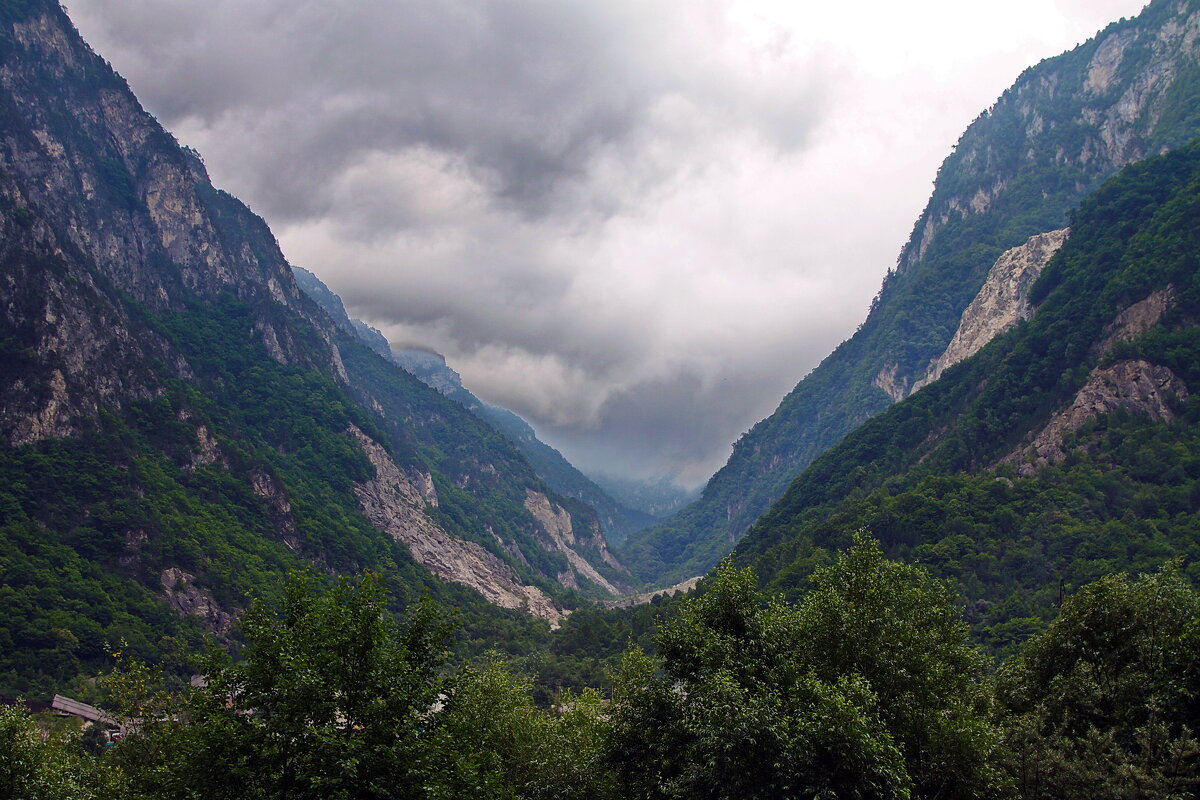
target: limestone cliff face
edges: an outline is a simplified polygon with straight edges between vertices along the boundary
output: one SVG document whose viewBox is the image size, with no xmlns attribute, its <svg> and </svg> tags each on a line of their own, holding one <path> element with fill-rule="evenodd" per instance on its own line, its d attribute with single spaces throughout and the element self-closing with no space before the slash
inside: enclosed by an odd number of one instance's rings
<svg viewBox="0 0 1200 800">
<path fill-rule="evenodd" d="M 565 555 L 574 574 L 569 573 L 557 576 L 561 585 L 578 588 L 576 575 L 583 577 L 614 595 L 621 594 L 621 590 L 602 575 L 582 556 L 577 548 L 586 545 L 599 552 L 606 563 L 621 570 L 619 562 L 609 553 L 604 539 L 599 530 L 592 530 L 577 538 L 570 513 L 551 501 L 544 493 L 529 489 L 526 495 L 525 506 L 538 522 L 546 536 L 547 549 L 555 550 Z"/>
<path fill-rule="evenodd" d="M 1188 388 L 1169 368 L 1139 360 L 1129 360 L 1093 370 L 1086 384 L 1079 390 L 1070 406 L 1056 413 L 1030 444 L 1007 456 L 1003 461 L 1016 464 L 1021 475 L 1033 475 L 1043 467 L 1062 462 L 1068 451 L 1065 438 L 1099 415 L 1121 410 L 1146 416 L 1155 422 L 1170 422 L 1177 417 L 1172 405 L 1189 398 Z"/>
<path fill-rule="evenodd" d="M 1092 354 L 1101 357 L 1108 354 L 1117 343 L 1134 339 L 1158 323 L 1170 309 L 1174 307 L 1178 301 L 1177 293 L 1173 285 L 1155 292 L 1124 310 L 1106 327 L 1103 338 L 1094 346 Z"/>
<path fill-rule="evenodd" d="M 905 397 L 908 393 L 908 379 L 902 376 L 897 377 L 898 366 L 895 362 L 884 365 L 872 380 L 872 385 L 884 391 L 892 401 L 897 402 Z"/>
<path fill-rule="evenodd" d="M 1002 462 L 1016 464 L 1021 475 L 1032 475 L 1044 466 L 1060 463 L 1069 451 L 1064 442 L 1068 435 L 1099 415 L 1119 410 L 1144 415 L 1156 422 L 1168 422 L 1177 418 L 1172 403 L 1187 401 L 1189 388 L 1167 367 L 1140 360 L 1128 360 L 1094 369 L 1069 406 L 1057 412 L 1029 443 L 1008 455 Z M 1134 339 L 1159 323 L 1179 300 L 1175 288 L 1169 285 L 1124 309 L 1104 329 L 1102 337 L 1090 350 L 1089 357 L 1100 360 L 1109 355 L 1117 343 Z"/>
<path fill-rule="evenodd" d="M 1025 244 L 1005 252 L 991 268 L 980 292 L 963 313 L 959 327 L 947 348 L 933 364 L 926 376 L 915 382 L 910 393 L 938 379 L 947 368 L 973 355 L 994 338 L 1019 322 L 1030 319 L 1033 311 L 1028 301 L 1029 290 L 1045 266 L 1066 240 L 1068 228 L 1033 236 Z"/>
<path fill-rule="evenodd" d="M 19 110 L 25 125 L 5 125 L 4 165 L 14 183 L 18 182 L 28 206 L 53 219 L 56 228 L 115 285 L 152 308 L 163 309 L 181 301 L 179 289 L 210 297 L 226 290 L 247 298 L 264 294 L 286 305 L 295 305 L 300 295 L 286 263 L 264 223 L 227 195 L 222 197 L 212 187 L 197 156 L 184 150 L 140 105 L 124 83 L 79 38 L 57 4 L 44 3 L 40 12 L 14 23 L 0 71 L 0 88 L 9 109 Z M 51 98 L 48 82 L 63 89 Z M 178 269 L 162 270 L 163 258 Z"/>
<path fill-rule="evenodd" d="M 140 330 L 125 308 L 113 300 L 95 273 L 79 267 L 69 242 L 63 242 L 52 226 L 29 211 L 11 185 L 4 191 L 5 175 L 0 164 L 0 307 L 0 325 L 9 332 L 0 348 L 0 440 L 16 446 L 45 438 L 71 435 L 103 409 L 118 409 L 131 398 L 156 394 L 161 380 L 147 365 L 154 361 L 171 365 L 181 374 L 186 374 L 186 365 L 171 355 L 165 341 L 151 331 Z"/>
<path fill-rule="evenodd" d="M 356 492 L 364 515 L 375 527 L 407 545 L 414 559 L 441 579 L 465 585 L 477 591 L 488 601 L 505 608 L 522 609 L 553 622 L 562 619 L 563 613 L 540 588 L 523 584 L 514 570 L 501 559 L 478 544 L 455 539 L 423 513 L 429 496 L 424 486 L 428 476 L 410 475 L 399 468 L 389 456 L 384 448 L 357 428 L 351 428 L 350 432 L 360 444 L 375 470 L 375 478 L 356 487 Z"/>
<path fill-rule="evenodd" d="M 181 615 L 193 617 L 199 621 L 203 629 L 223 639 L 231 632 L 236 615 L 222 608 L 210 590 L 195 586 L 195 576 L 176 567 L 171 567 L 163 571 L 160 576 L 160 582 L 162 593 L 168 604 Z"/>
<path fill-rule="evenodd" d="M 1046 154 L 1060 165 L 1075 165 L 1107 174 L 1182 141 L 1169 141 L 1170 132 L 1158 128 L 1172 111 L 1170 91 L 1178 78 L 1195 66 L 1200 35 L 1200 11 L 1188 0 L 1161 2 L 1140 20 L 1122 25 L 1114 24 L 1079 49 L 1059 69 L 1049 61 L 1029 70 L 980 120 L 1000 119 L 1020 126 L 1001 139 L 968 131 L 942 169 L 955 172 L 954 191 L 936 191 L 899 260 L 899 270 L 908 271 L 919 263 L 942 228 L 954 220 L 983 213 L 1017 180 L 1023 164 L 1040 160 L 1042 146 L 1057 141 Z M 1063 137 L 1058 133 L 1072 111 L 1077 114 L 1080 137 Z M 977 121 L 978 133 L 991 132 Z"/>
</svg>

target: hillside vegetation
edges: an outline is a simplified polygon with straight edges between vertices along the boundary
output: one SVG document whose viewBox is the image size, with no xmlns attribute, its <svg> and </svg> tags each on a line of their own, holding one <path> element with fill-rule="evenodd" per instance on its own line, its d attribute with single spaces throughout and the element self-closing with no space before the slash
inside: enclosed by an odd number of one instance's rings
<svg viewBox="0 0 1200 800">
<path fill-rule="evenodd" d="M 953 338 L 963 310 L 977 294 L 990 267 L 1003 252 L 1024 243 L 1032 235 L 1067 227 L 1070 211 L 1122 166 L 1185 144 L 1200 133 L 1200 37 L 1200 4 L 1193 0 L 1154 0 L 1135 18 L 1114 23 L 1080 47 L 1027 69 L 1005 93 L 970 125 L 939 169 L 931 198 L 860 328 L 787 394 L 773 414 L 738 440 L 727 464 L 712 478 L 700 499 L 670 519 L 632 537 L 623 556 L 644 580 L 666 585 L 707 570 L 732 547 L 808 465 L 855 428 L 906 395 Z"/>
<path fill-rule="evenodd" d="M 204 664 L 205 685 L 179 690 L 123 653 L 100 683 L 125 737 L 106 748 L 98 729 L 44 736 L 21 708 L 0 709 L 0 785 L 13 797 L 85 799 L 118 796 L 156 800 L 195 798 L 488 798 L 586 800 L 743 800 L 747 798 L 1057 798 L 1067 800 L 1196 796 L 1200 747 L 1190 730 L 1200 698 L 1200 595 L 1171 568 L 1134 579 L 1117 575 L 1089 585 L 1065 603 L 1060 616 L 991 679 L 986 656 L 971 641 L 948 584 L 913 566 L 886 560 L 875 542 L 859 536 L 851 548 L 813 575 L 813 590 L 800 603 L 770 602 L 756 591 L 753 572 L 722 564 L 701 595 L 685 602 L 656 634 L 657 655 L 629 650 L 607 703 L 594 691 L 565 695 L 548 711 L 534 704 L 528 683 L 496 656 L 448 673 L 444 668 L 449 625 L 428 601 L 411 605 L 400 622 L 386 614 L 387 599 L 371 575 L 324 590 L 311 572 L 294 575 L 278 603 L 257 603 L 241 620 L 246 646 L 237 662 L 219 653 Z"/>
<path fill-rule="evenodd" d="M 958 580 L 967 598 L 969 618 L 998 649 L 1045 625 L 1062 593 L 1116 571 L 1150 569 L 1167 558 L 1184 557 L 1188 575 L 1200 578 L 1196 533 L 1200 517 L 1200 397 L 1188 390 L 1200 384 L 1200 149 L 1200 142 L 1127 168 L 1080 205 L 1070 237 L 1033 287 L 1034 316 L 902 403 L 862 426 L 805 471 L 737 549 L 738 560 L 754 564 L 769 586 L 800 594 L 807 574 L 847 541 L 850 530 L 868 529 L 878 536 L 888 552 Z M 1149 298 L 1166 298 L 1158 318 L 1130 315 Z"/>
</svg>

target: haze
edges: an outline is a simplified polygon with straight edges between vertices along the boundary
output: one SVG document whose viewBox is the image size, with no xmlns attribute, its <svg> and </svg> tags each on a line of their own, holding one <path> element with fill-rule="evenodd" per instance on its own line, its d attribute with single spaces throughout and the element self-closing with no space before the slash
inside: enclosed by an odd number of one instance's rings
<svg viewBox="0 0 1200 800">
<path fill-rule="evenodd" d="M 124 75 L 143 102 L 179 139 L 201 151 L 215 183 L 245 200 L 271 224 L 291 262 L 314 271 L 344 298 L 350 313 L 382 329 L 394 345 L 418 344 L 442 352 L 475 394 L 519 412 L 581 468 L 700 484 L 726 460 L 731 442 L 770 411 L 801 377 L 855 330 L 927 198 L 938 166 L 968 123 L 993 102 L 1024 68 L 1084 41 L 1110 21 L 1139 12 L 1141 0 L 1016 0 L 996 5 L 946 0 L 826 4 L 719 0 L 471 0 L 324 0 L 84 0 L 69 7 L 84 37 Z"/>
</svg>

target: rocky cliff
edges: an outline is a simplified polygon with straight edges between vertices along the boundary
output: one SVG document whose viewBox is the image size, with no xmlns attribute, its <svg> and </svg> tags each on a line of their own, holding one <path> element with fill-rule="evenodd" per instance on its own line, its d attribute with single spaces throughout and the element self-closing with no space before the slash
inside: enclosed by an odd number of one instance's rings
<svg viewBox="0 0 1200 800">
<path fill-rule="evenodd" d="M 27 3 L 23 12 L 6 11 L 8 32 L 0 46 L 0 195 L 4 213 L 4 278 L 0 285 L 0 302 L 14 335 L 5 340 L 18 359 L 21 377 L 3 386 L 2 433 L 14 444 L 73 433 L 100 411 L 119 409 L 131 399 L 157 394 L 164 379 L 190 377 L 189 366 L 131 312 L 125 298 L 154 313 L 181 311 L 191 301 L 231 295 L 244 301 L 276 303 L 309 322 L 325 340 L 323 348 L 301 347 L 290 330 L 265 315 L 257 320 L 256 332 L 274 358 L 338 371 L 337 355 L 329 339 L 329 322 L 302 300 L 287 263 L 265 223 L 234 198 L 213 188 L 197 154 L 180 147 L 139 104 L 124 83 L 79 37 L 58 5 Z"/>
<path fill-rule="evenodd" d="M 1033 284 L 1049 260 L 1065 242 L 1069 230 L 1063 229 L 1031 237 L 1025 244 L 1005 252 L 991 268 L 979 293 L 963 313 L 959 326 L 946 350 L 934 361 L 926 375 L 915 382 L 910 392 L 914 392 L 938 379 L 947 368 L 973 355 L 993 339 L 1019 322 L 1029 320 L 1033 311 L 1028 299 Z"/>
<path fill-rule="evenodd" d="M 1158 423 L 1173 422 L 1177 417 L 1177 409 L 1182 408 L 1190 396 L 1186 384 L 1167 367 L 1149 363 L 1140 359 L 1120 362 L 1094 370 L 1068 406 L 1055 414 L 1026 447 L 1022 447 L 1004 459 L 1004 463 L 1015 464 L 1022 476 L 1035 476 L 1043 467 L 1061 463 L 1072 448 L 1066 438 L 1102 415 L 1120 411 L 1141 416 Z"/>
</svg>

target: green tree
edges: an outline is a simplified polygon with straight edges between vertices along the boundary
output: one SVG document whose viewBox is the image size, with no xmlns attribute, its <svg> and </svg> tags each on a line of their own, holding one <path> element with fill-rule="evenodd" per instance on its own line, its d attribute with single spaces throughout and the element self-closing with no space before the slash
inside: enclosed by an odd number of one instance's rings
<svg viewBox="0 0 1200 800">
<path fill-rule="evenodd" d="M 956 596 L 947 582 L 933 578 L 922 568 L 886 559 L 876 541 L 859 532 L 851 548 L 839 555 L 835 563 L 812 574 L 813 589 L 801 602 L 791 640 L 800 660 L 825 682 L 849 679 L 863 680 L 877 696 L 880 715 L 904 757 L 917 797 L 979 798 L 1005 795 L 1008 786 L 998 766 L 998 733 L 989 721 L 988 692 L 984 680 L 988 661 L 969 640 L 969 629 L 955 605 Z"/>
<path fill-rule="evenodd" d="M 1180 574 L 1174 562 L 1157 573 L 1133 579 L 1124 574 L 1105 577 L 1082 588 L 1065 603 L 1058 618 L 1000 670 L 997 692 L 1007 717 L 1008 767 L 1017 781 L 1023 798 L 1102 799 L 1192 796 L 1200 782 L 1200 744 L 1194 736 L 1200 693 L 1200 594 Z"/>
<path fill-rule="evenodd" d="M 703 594 L 683 604 L 677 617 L 664 624 L 658 635 L 659 656 L 650 657 L 637 650 L 630 652 L 616 678 L 612 710 L 613 731 L 610 758 L 633 798 L 908 798 L 909 782 L 901 756 L 880 720 L 874 694 L 864 680 L 849 676 L 824 681 L 800 659 L 795 640 L 799 622 L 795 609 L 781 603 L 763 604 L 752 573 L 725 562 L 719 567 Z"/>
<path fill-rule="evenodd" d="M 378 577 L 370 574 L 354 582 L 343 580 L 329 592 L 320 593 L 317 575 L 304 571 L 293 576 L 278 607 L 256 602 L 241 623 L 247 643 L 242 659 L 215 671 L 211 685 L 217 696 L 228 695 L 235 710 L 251 712 L 237 715 L 232 731 L 250 755 L 243 773 L 236 776 L 243 797 L 250 786 L 266 797 L 313 798 L 414 796 L 426 762 L 418 743 L 420 730 L 441 689 L 440 669 L 446 658 L 449 628 L 441 612 L 424 600 L 411 609 L 402 627 L 386 609 L 386 596 Z"/>
<path fill-rule="evenodd" d="M 0 798 L 7 800 L 88 800 L 118 796 L 123 792 L 119 774 L 107 768 L 99 758 L 84 752 L 77 734 L 66 736 L 44 736 L 43 732 L 22 706 L 18 705 L 0 705 Z"/>
<path fill-rule="evenodd" d="M 449 632 L 445 616 L 428 601 L 415 604 L 402 624 L 388 611 L 379 576 L 368 574 L 323 591 L 321 578 L 310 570 L 293 574 L 278 603 L 255 602 L 240 622 L 246 644 L 237 661 L 224 654 L 213 654 L 206 670 L 207 685 L 190 690 L 173 711 L 157 698 L 127 741 L 114 754 L 143 794 L 157 798 L 381 798 L 422 796 L 433 758 L 421 737 L 438 700 Z M 157 682 L 140 667 L 126 670 L 132 679 L 118 684 L 129 697 L 162 698 Z"/>
<path fill-rule="evenodd" d="M 600 800 L 616 796 L 613 776 L 604 759 L 608 728 L 601 696 L 593 690 L 562 696 L 554 710 L 539 709 L 533 701 L 532 682 L 513 673 L 507 664 L 494 654 L 481 667 L 466 666 L 447 682 L 444 705 L 431 721 L 431 745 L 441 762 L 435 771 L 437 786 L 433 796 L 449 800 L 465 797 L 496 798 L 527 798 L 531 800 Z"/>
</svg>

